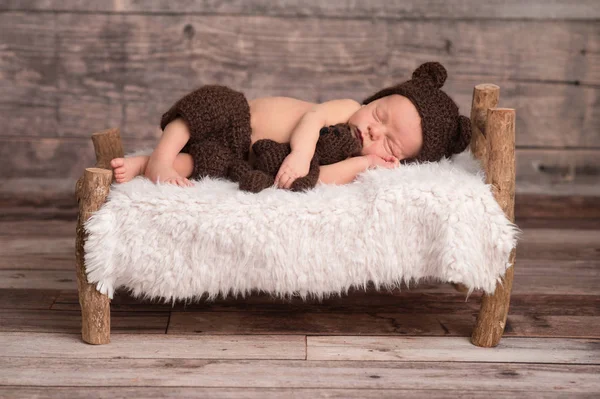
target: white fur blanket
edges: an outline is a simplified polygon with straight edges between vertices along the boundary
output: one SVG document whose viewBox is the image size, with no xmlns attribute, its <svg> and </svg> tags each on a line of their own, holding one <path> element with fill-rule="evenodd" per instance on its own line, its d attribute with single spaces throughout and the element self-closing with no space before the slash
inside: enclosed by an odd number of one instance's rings
<svg viewBox="0 0 600 399">
<path fill-rule="evenodd" d="M 256 194 L 240 191 L 235 183 L 222 179 L 209 178 L 193 181 L 195 187 L 180 187 L 168 184 L 155 184 L 141 176 L 123 184 L 113 183 L 107 202 L 83 225 L 89 234 L 84 249 L 88 280 L 111 299 L 116 288 L 125 287 L 136 297 L 170 300 L 193 299 L 208 293 L 207 301 L 219 296 L 251 294 L 252 290 L 264 291 L 281 298 L 296 295 L 321 298 L 347 291 L 351 286 L 367 288 L 369 280 L 379 289 L 400 287 L 402 280 L 408 285 L 423 279 L 462 283 L 469 288 L 468 295 L 477 288 L 491 294 L 507 267 L 510 251 L 515 247 L 521 230 L 507 219 L 486 184 L 479 162 L 467 150 L 449 160 L 402 166 L 392 169 L 377 168 L 361 173 L 354 182 L 344 185 L 317 185 L 312 191 L 297 193 L 272 187 Z M 152 149 L 143 149 L 130 154 L 149 154 Z"/>
</svg>

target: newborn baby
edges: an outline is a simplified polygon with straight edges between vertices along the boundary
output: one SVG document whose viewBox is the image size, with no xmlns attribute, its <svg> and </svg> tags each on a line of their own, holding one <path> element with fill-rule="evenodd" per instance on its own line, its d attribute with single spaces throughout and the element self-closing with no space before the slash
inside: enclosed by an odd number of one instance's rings
<svg viewBox="0 0 600 399">
<path fill-rule="evenodd" d="M 152 155 L 112 159 L 111 163 L 117 183 L 127 182 L 137 175 L 143 175 L 155 182 L 159 181 L 190 187 L 189 177 L 199 177 L 194 173 L 201 163 L 206 162 L 202 170 L 220 164 L 220 160 L 237 156 L 239 162 L 248 164 L 247 169 L 253 166 L 254 156 L 252 147 L 257 140 L 268 139 L 281 143 L 290 143 L 292 152 L 285 158 L 273 183 L 279 188 L 289 189 L 293 181 L 308 174 L 321 127 L 347 123 L 360 145 L 360 150 L 347 159 L 320 168 L 319 181 L 325 184 L 343 184 L 353 181 L 357 175 L 367 169 L 378 166 L 388 168 L 396 167 L 400 163 L 419 161 L 435 161 L 465 149 L 470 139 L 470 120 L 458 114 L 458 106 L 440 89 L 446 78 L 446 70 L 441 64 L 432 62 L 423 64 L 413 72 L 412 80 L 379 91 L 360 104 L 353 99 L 337 99 L 318 104 L 287 97 L 267 97 L 246 101 L 242 94 L 221 86 L 207 86 L 205 98 L 214 92 L 215 101 L 199 107 L 198 99 L 191 101 L 191 94 L 180 100 L 163 117 L 161 124 L 164 132 Z M 231 107 L 231 112 L 246 109 L 235 121 L 225 117 L 219 126 L 219 114 L 227 116 L 226 107 Z M 216 168 L 214 175 L 225 175 L 225 169 Z M 201 145 L 204 138 L 213 138 L 212 147 L 206 142 Z M 227 89 L 227 96 L 222 96 L 223 89 Z M 208 130 L 206 121 L 213 123 Z M 216 130 L 212 137 L 207 131 Z M 234 167 L 228 164 L 227 171 Z"/>
</svg>

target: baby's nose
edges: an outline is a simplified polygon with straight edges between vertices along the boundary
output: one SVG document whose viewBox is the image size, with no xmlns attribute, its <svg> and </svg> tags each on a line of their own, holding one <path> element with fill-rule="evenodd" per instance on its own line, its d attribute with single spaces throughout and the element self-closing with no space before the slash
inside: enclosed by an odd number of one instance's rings
<svg viewBox="0 0 600 399">
<path fill-rule="evenodd" d="M 369 131 L 369 135 L 370 135 L 372 139 L 376 140 L 380 135 L 380 132 L 375 128 L 370 128 Z"/>
</svg>

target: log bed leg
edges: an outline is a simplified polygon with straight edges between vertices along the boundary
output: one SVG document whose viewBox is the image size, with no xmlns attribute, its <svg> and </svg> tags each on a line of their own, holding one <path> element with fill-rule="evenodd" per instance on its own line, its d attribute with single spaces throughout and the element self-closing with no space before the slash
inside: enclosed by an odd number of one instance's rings
<svg viewBox="0 0 600 399">
<path fill-rule="evenodd" d="M 79 210 L 76 231 L 76 268 L 78 284 L 79 300 L 81 309 L 82 327 L 82 339 L 86 342 L 92 344 L 106 344 L 110 342 L 110 299 L 96 290 L 95 285 L 88 283 L 85 269 L 84 256 L 84 244 L 87 234 L 83 226 L 89 217 L 101 207 L 108 195 L 112 178 L 112 171 L 99 168 L 87 168 L 84 174 L 77 183 L 76 193 L 79 205 Z"/>
<path fill-rule="evenodd" d="M 471 113 L 470 120 L 471 118 L 472 136 L 470 149 L 476 159 L 480 161 L 482 170 L 488 171 L 487 167 L 489 156 L 489 148 L 490 144 L 487 138 L 485 129 L 487 121 L 487 113 L 488 109 L 498 107 L 500 89 L 499 86 L 492 84 L 480 84 L 475 86 L 473 93 Z"/>
<path fill-rule="evenodd" d="M 479 160 L 482 170 L 487 170 L 489 147 L 489 143 L 485 136 L 485 128 L 487 117 L 487 110 L 498 105 L 500 87 L 494 84 L 479 84 L 474 87 L 472 99 L 472 105 L 470 119 L 471 119 L 472 135 L 470 149 L 475 158 Z M 468 292 L 468 287 L 460 283 L 452 283 L 453 287 L 459 292 L 464 293 Z"/>
<path fill-rule="evenodd" d="M 76 196 L 79 206 L 79 210 L 76 231 L 76 270 L 78 283 L 79 301 L 81 309 L 82 327 L 82 339 L 86 342 L 92 344 L 110 344 L 110 299 L 105 295 L 98 292 L 93 284 L 88 284 L 84 258 L 84 245 L 87 233 L 83 227 L 88 218 L 102 206 L 105 202 L 110 190 L 110 186 L 114 180 L 110 162 L 114 157 L 123 157 L 124 153 L 118 128 L 114 128 L 92 134 L 92 138 L 97 162 L 95 168 L 87 168 L 76 184 Z"/>
<path fill-rule="evenodd" d="M 486 182 L 491 185 L 493 195 L 509 220 L 514 224 L 515 177 L 515 110 L 506 108 L 492 108 L 487 110 L 487 118 L 485 128 L 485 134 L 489 144 L 489 154 L 486 172 Z M 493 295 L 483 294 L 481 306 L 472 335 L 471 341 L 474 345 L 484 347 L 493 347 L 498 345 L 504 331 L 509 307 L 512 285 L 516 252 L 514 248 L 508 259 L 510 265 L 502 279 L 502 284 L 497 284 Z"/>
</svg>

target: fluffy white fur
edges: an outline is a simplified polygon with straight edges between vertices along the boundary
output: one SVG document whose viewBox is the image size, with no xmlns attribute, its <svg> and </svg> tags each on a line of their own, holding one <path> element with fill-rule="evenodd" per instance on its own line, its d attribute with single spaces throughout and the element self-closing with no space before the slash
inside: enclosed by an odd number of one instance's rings
<svg viewBox="0 0 600 399">
<path fill-rule="evenodd" d="M 365 171 L 352 183 L 344 185 L 319 185 L 309 192 L 297 193 L 272 187 L 256 194 L 239 191 L 236 183 L 221 179 L 209 178 L 193 181 L 195 187 L 180 187 L 169 184 L 155 184 L 140 176 L 125 184 L 114 183 L 106 203 L 84 225 L 89 234 L 84 247 L 88 280 L 96 285 L 98 290 L 112 298 L 116 288 L 125 287 L 136 297 L 170 300 L 199 298 L 208 293 L 207 301 L 219 296 L 251 294 L 254 289 L 285 298 L 294 295 L 322 298 L 348 291 L 351 286 L 366 288 L 371 280 L 377 289 L 400 287 L 402 281 L 409 285 L 422 279 L 461 283 L 469 288 L 467 297 L 477 288 L 491 294 L 508 266 L 509 253 L 516 245 L 521 230 L 507 219 L 494 199 L 479 163 L 468 150 L 450 159 L 389 169 L 379 168 Z M 143 149 L 128 155 L 149 154 L 152 149 Z"/>
</svg>

